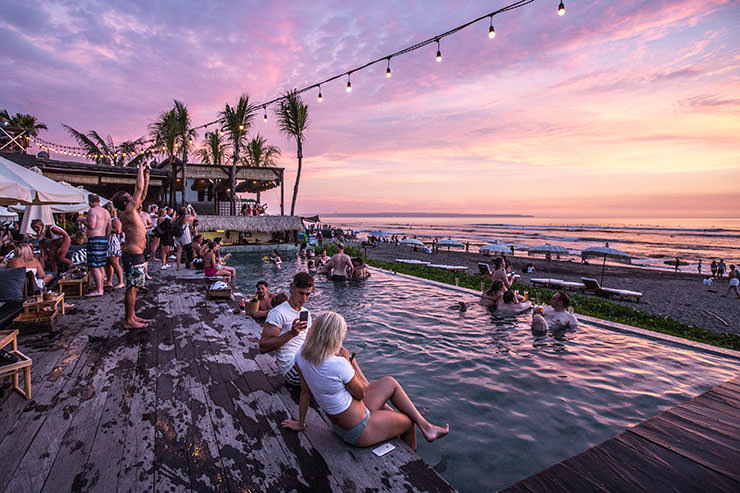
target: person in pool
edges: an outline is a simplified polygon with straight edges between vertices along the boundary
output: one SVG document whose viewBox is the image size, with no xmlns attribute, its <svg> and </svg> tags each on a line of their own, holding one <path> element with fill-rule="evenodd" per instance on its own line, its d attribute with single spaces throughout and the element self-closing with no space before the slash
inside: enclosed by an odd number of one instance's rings
<svg viewBox="0 0 740 493">
<path fill-rule="evenodd" d="M 315 320 L 303 346 L 295 356 L 296 366 L 300 377 L 299 420 L 286 419 L 282 423 L 283 427 L 296 431 L 306 429 L 306 414 L 312 396 L 329 417 L 334 432 L 347 443 L 359 447 L 368 447 L 400 435 L 413 450 L 417 449 L 416 426 L 418 425 L 425 439 L 430 442 L 449 434 L 449 425 L 442 427 L 432 424 L 423 417 L 401 386 L 394 378 L 386 376 L 372 383 L 366 383 L 357 374 L 351 363 L 352 358 L 342 346 L 347 330 L 346 322 L 342 316 L 333 312 L 325 312 Z M 386 404 L 389 400 L 397 410 L 390 409 Z"/>
<path fill-rule="evenodd" d="M 491 287 L 481 296 L 479 303 L 486 308 L 493 310 L 495 310 L 503 304 L 503 295 L 506 289 L 503 283 L 499 278 L 493 282 Z"/>
<path fill-rule="evenodd" d="M 499 313 L 514 315 L 515 314 L 521 313 L 531 308 L 531 302 L 517 299 L 515 294 L 512 290 L 507 290 L 502 297 L 503 302 L 498 309 Z"/>
<path fill-rule="evenodd" d="M 345 281 L 349 278 L 351 278 L 354 270 L 351 259 L 344 251 L 344 245 L 341 243 L 337 243 L 338 252 L 330 258 L 327 264 L 328 272 L 330 275 L 332 281 Z"/>
<path fill-rule="evenodd" d="M 264 280 L 257 281 L 256 288 L 257 291 L 255 297 L 259 302 L 258 310 L 251 316 L 254 318 L 265 318 L 269 312 L 273 308 L 272 301 L 275 295 L 275 294 L 269 292 L 268 282 Z M 242 298 L 240 301 L 240 308 L 244 309 L 248 298 Z"/>
<path fill-rule="evenodd" d="M 534 335 L 543 335 L 547 333 L 548 328 L 552 330 L 573 330 L 577 329 L 578 323 L 576 317 L 571 313 L 567 311 L 570 301 L 568 295 L 560 291 L 552 296 L 549 307 L 540 307 L 541 311 L 535 310 L 532 317 L 531 330 Z"/>
</svg>

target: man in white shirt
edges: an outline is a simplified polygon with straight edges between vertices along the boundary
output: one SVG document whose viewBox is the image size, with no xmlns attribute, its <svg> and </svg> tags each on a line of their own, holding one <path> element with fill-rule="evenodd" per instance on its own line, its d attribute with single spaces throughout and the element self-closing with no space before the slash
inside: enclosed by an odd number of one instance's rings
<svg viewBox="0 0 740 493">
<path fill-rule="evenodd" d="M 302 346 L 306 337 L 306 331 L 311 324 L 311 316 L 309 311 L 303 307 L 310 297 L 314 287 L 313 278 L 308 273 L 302 272 L 295 275 L 290 287 L 290 295 L 288 300 L 270 310 L 267 316 L 259 344 L 260 353 L 274 352 L 281 373 L 285 376 L 286 383 L 296 386 L 300 385 L 300 379 L 294 366 L 295 354 Z M 301 312 L 305 313 L 301 321 Z"/>
<path fill-rule="evenodd" d="M 300 386 L 300 378 L 295 365 L 295 356 L 305 342 L 306 332 L 311 326 L 312 320 L 310 312 L 303 306 L 309 299 L 314 287 L 314 281 L 312 276 L 305 272 L 300 272 L 294 276 L 293 281 L 290 286 L 290 295 L 288 300 L 270 310 L 265 321 L 259 344 L 259 349 L 261 353 L 275 352 L 276 361 L 281 372 L 285 377 L 286 384 L 294 386 Z M 349 352 L 346 348 L 342 347 L 338 354 L 348 359 L 363 385 L 367 386 L 369 383 L 354 357 Z"/>
</svg>

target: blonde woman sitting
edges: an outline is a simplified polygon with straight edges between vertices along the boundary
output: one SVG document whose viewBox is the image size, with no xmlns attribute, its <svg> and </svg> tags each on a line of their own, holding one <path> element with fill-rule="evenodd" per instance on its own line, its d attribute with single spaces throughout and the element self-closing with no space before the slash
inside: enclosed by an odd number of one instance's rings
<svg viewBox="0 0 740 493">
<path fill-rule="evenodd" d="M 34 255 L 32 247 L 29 243 L 21 243 L 15 246 L 14 252 L 14 256 L 7 264 L 7 268 L 25 268 L 27 272 L 33 272 L 38 289 L 42 290 L 53 278 L 52 274 L 46 274 L 40 261 Z"/>
<path fill-rule="evenodd" d="M 368 447 L 400 435 L 409 446 L 416 450 L 416 425 L 418 425 L 426 440 L 431 442 L 448 434 L 449 424 L 443 428 L 431 424 L 421 415 L 398 382 L 393 377 L 384 377 L 368 385 L 363 384 L 361 378 L 356 375 L 347 352 L 342 346 L 347 330 L 346 322 L 341 315 L 333 312 L 326 312 L 314 320 L 302 348 L 295 356 L 295 361 L 301 380 L 301 390 L 299 402 L 299 421 L 288 419 L 281 424 L 285 427 L 297 431 L 305 429 L 308 408 L 312 394 L 320 407 L 326 412 L 333 424 L 333 431 L 347 443 L 359 447 Z M 386 405 L 389 400 L 396 410 Z"/>
</svg>

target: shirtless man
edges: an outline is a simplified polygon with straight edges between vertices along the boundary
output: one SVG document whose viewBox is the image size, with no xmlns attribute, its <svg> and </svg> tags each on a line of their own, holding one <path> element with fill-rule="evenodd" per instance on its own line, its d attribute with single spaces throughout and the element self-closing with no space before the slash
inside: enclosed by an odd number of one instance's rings
<svg viewBox="0 0 740 493">
<path fill-rule="evenodd" d="M 259 301 L 259 309 L 251 316 L 254 318 L 265 318 L 270 310 L 272 309 L 272 301 L 276 294 L 269 292 L 268 283 L 264 280 L 259 280 L 256 285 L 257 292 L 255 296 Z M 247 299 L 243 298 L 240 302 L 241 309 L 245 307 Z"/>
<path fill-rule="evenodd" d="M 351 278 L 354 268 L 353 268 L 351 259 L 344 251 L 344 246 L 341 242 L 337 244 L 338 252 L 328 261 L 327 265 L 330 270 L 326 270 L 331 276 L 331 281 L 345 281 L 349 278 Z"/>
<path fill-rule="evenodd" d="M 112 201 L 119 213 L 126 239 L 122 254 L 123 268 L 126 280 L 126 290 L 124 299 L 125 311 L 124 328 L 142 328 L 147 326 L 151 321 L 135 316 L 135 303 L 138 290 L 145 285 L 145 263 L 144 251 L 146 244 L 146 227 L 138 210 L 145 198 L 148 190 L 150 171 L 149 166 L 139 164 L 137 178 L 133 197 L 126 192 L 120 191 L 115 194 Z"/>
<path fill-rule="evenodd" d="M 86 221 L 88 241 L 87 244 L 87 256 L 88 270 L 92 273 L 96 286 L 95 291 L 90 292 L 87 296 L 91 297 L 104 295 L 104 279 L 105 275 L 104 268 L 107 262 L 108 236 L 110 232 L 110 215 L 108 211 L 100 206 L 100 197 L 96 194 L 90 194 L 88 197 L 88 202 L 90 209 L 87 215 Z"/>
<path fill-rule="evenodd" d="M 531 328 L 533 335 L 545 335 L 548 329 L 557 330 L 573 330 L 577 329 L 578 323 L 576 317 L 571 313 L 566 310 L 570 302 L 568 295 L 562 292 L 556 292 L 551 299 L 550 305 L 544 308 L 544 312 L 540 313 L 533 313 Z"/>
<path fill-rule="evenodd" d="M 503 295 L 506 290 L 501 280 L 500 279 L 493 282 L 491 287 L 481 296 L 479 303 L 486 308 L 493 310 L 498 309 L 503 303 Z"/>
<path fill-rule="evenodd" d="M 509 290 L 503 294 L 503 304 L 499 308 L 497 312 L 506 315 L 512 315 L 524 312 L 531 307 L 531 301 L 521 301 L 517 300 L 513 291 Z"/>
</svg>

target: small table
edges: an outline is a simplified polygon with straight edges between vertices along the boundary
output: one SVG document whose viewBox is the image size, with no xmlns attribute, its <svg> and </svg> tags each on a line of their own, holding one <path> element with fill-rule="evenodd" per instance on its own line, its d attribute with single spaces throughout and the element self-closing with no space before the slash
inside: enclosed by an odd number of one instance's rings
<svg viewBox="0 0 740 493">
<path fill-rule="evenodd" d="M 67 297 L 74 298 L 82 297 L 85 293 L 84 292 L 87 287 L 89 280 L 89 273 L 87 273 L 81 278 L 60 279 L 58 283 L 59 289 L 59 293 L 67 294 Z"/>
<path fill-rule="evenodd" d="M 32 298 L 23 303 L 23 307 L 24 313 L 38 313 L 44 310 L 45 307 L 52 307 L 55 312 L 59 310 L 59 306 L 61 303 L 61 314 L 64 315 L 65 311 L 64 303 L 65 293 L 61 292 L 59 293 L 51 293 L 55 295 L 50 300 L 46 300 L 37 298 Z"/>
<path fill-rule="evenodd" d="M 31 399 L 31 379 L 30 368 L 32 364 L 32 360 L 17 350 L 17 340 L 18 330 L 4 330 L 0 332 L 0 349 L 5 348 L 8 344 L 12 344 L 12 349 L 9 353 L 14 355 L 18 358 L 17 362 L 0 366 L 0 377 L 13 376 L 13 388 L 27 399 Z M 24 385 L 25 391 L 20 389 L 18 375 L 22 371 L 24 374 Z"/>
</svg>

